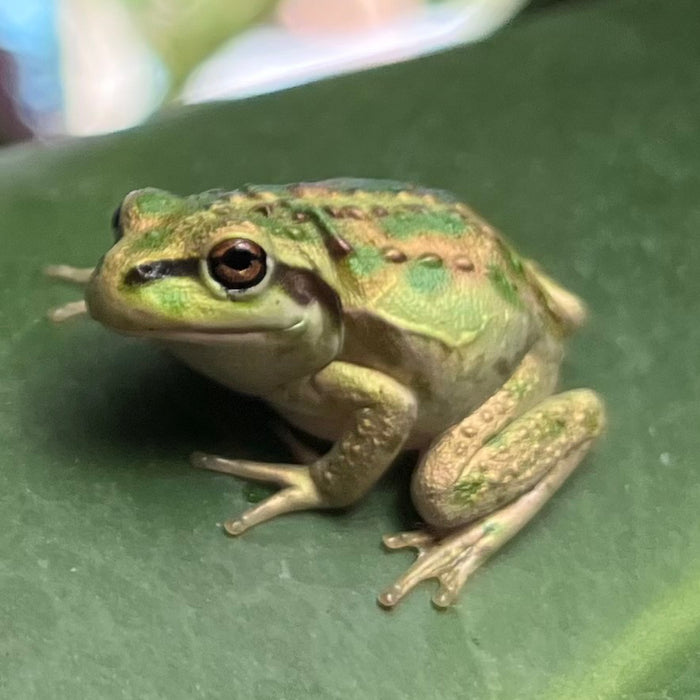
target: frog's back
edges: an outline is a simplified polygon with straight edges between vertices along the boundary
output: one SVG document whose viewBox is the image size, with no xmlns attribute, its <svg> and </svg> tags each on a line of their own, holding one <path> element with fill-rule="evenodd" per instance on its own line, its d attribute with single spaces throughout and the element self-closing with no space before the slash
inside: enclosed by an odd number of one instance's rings
<svg viewBox="0 0 700 700">
<path fill-rule="evenodd" d="M 489 328 L 505 323 L 523 321 L 539 308 L 539 302 L 519 257 L 488 224 L 454 196 L 442 191 L 419 188 L 405 183 L 380 180 L 335 179 L 320 182 L 281 186 L 250 186 L 241 192 L 267 198 L 281 224 L 287 216 L 295 225 L 299 236 L 307 235 L 307 252 L 312 249 L 310 228 L 320 230 L 316 235 L 334 259 L 334 279 L 328 280 L 336 290 L 347 314 L 371 314 L 404 330 L 434 338 L 451 347 L 469 345 Z"/>
<path fill-rule="evenodd" d="M 557 332 L 561 325 L 548 304 L 546 291 L 530 263 L 521 259 L 493 228 L 455 197 L 447 193 L 389 181 L 343 179 L 283 186 L 248 186 L 238 196 L 258 198 L 260 211 L 279 227 L 278 245 L 287 246 L 286 254 L 299 249 L 336 292 L 343 307 L 345 338 L 341 359 L 376 368 L 411 386 L 418 394 L 420 416 L 427 435 L 434 434 L 474 408 L 507 378 L 528 350 L 541 336 Z M 324 268 L 323 260 L 331 259 L 331 266 Z"/>
</svg>

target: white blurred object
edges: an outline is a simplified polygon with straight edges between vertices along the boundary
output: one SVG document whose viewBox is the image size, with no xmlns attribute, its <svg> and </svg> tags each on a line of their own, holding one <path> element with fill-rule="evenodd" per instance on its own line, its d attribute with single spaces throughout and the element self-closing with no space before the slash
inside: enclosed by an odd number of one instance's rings
<svg viewBox="0 0 700 700">
<path fill-rule="evenodd" d="M 252 29 L 235 38 L 193 72 L 182 90 L 181 99 L 187 103 L 239 98 L 270 92 L 329 76 L 407 59 L 460 44 L 476 41 L 489 36 L 516 14 L 529 0 L 453 0 L 437 4 L 422 4 L 413 0 L 323 0 L 283 0 L 277 12 L 278 22 Z"/>
<path fill-rule="evenodd" d="M 58 4 L 58 20 L 61 39 L 61 56 L 64 97 L 65 132 L 76 135 L 87 135 L 110 132 L 131 126 L 143 120 L 161 104 L 167 89 L 167 77 L 157 57 L 140 36 L 123 4 L 110 0 L 61 0 Z"/>
</svg>

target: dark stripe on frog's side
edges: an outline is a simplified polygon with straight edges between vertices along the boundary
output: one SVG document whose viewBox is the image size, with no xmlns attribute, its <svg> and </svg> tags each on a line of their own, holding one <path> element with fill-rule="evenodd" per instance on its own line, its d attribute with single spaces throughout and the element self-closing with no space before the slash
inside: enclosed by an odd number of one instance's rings
<svg viewBox="0 0 700 700">
<path fill-rule="evenodd" d="M 184 259 L 169 259 L 149 261 L 138 265 L 130 269 L 124 277 L 124 283 L 129 286 L 137 286 L 168 277 L 196 277 L 199 273 L 199 258 L 186 258 Z"/>
<path fill-rule="evenodd" d="M 301 306 L 307 306 L 315 301 L 327 310 L 340 322 L 342 314 L 342 307 L 340 299 L 336 291 L 315 272 L 311 270 L 288 266 L 283 263 L 277 262 L 275 268 L 275 275 L 277 282 L 295 302 Z"/>
<path fill-rule="evenodd" d="M 291 212 L 292 220 L 297 223 L 311 222 L 315 225 L 330 256 L 335 261 L 343 258 L 352 252 L 352 247 L 338 232 L 330 219 L 332 215 L 327 206 L 322 210 L 317 206 L 306 204 L 301 200 L 293 202 L 282 200 L 281 204 Z"/>
<path fill-rule="evenodd" d="M 333 288 L 328 284 L 316 273 L 310 270 L 291 267 L 278 262 L 275 267 L 275 273 L 276 281 L 282 286 L 289 296 L 301 306 L 307 306 L 315 300 L 325 307 L 335 316 L 340 318 L 341 312 L 341 305 L 339 297 Z M 140 264 L 130 269 L 124 277 L 124 283 L 130 286 L 137 286 L 168 277 L 199 277 L 200 258 L 186 258 L 177 260 L 155 260 Z"/>
</svg>

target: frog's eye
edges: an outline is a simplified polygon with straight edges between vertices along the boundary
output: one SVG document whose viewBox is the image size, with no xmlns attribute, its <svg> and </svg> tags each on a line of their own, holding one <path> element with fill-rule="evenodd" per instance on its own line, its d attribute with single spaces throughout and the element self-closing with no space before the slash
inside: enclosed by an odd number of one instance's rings
<svg viewBox="0 0 700 700">
<path fill-rule="evenodd" d="M 122 224 L 122 205 L 120 204 L 116 209 L 112 215 L 111 220 L 111 226 L 115 242 L 117 242 L 121 239 L 123 235 Z"/>
<path fill-rule="evenodd" d="M 220 284 L 228 290 L 241 290 L 250 288 L 260 283 L 265 277 L 267 270 L 266 253 L 257 243 L 239 237 L 222 241 L 214 246 L 209 253 L 207 260 L 211 276 Z"/>
</svg>

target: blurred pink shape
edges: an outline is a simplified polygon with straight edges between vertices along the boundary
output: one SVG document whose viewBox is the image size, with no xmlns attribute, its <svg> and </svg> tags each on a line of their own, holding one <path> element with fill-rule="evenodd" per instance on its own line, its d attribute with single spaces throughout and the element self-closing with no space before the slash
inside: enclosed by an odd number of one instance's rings
<svg viewBox="0 0 700 700">
<path fill-rule="evenodd" d="M 400 17 L 408 15 L 424 4 L 421 0 L 322 0 L 282 0 L 277 10 L 278 21 L 292 34 L 317 34 L 362 32 L 389 24 Z"/>
</svg>

